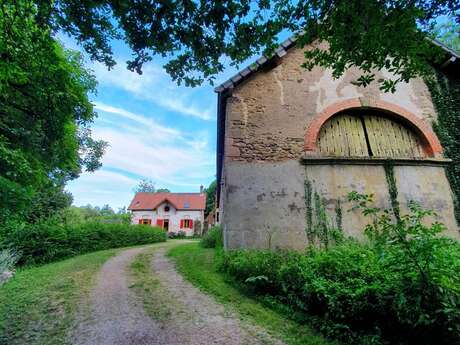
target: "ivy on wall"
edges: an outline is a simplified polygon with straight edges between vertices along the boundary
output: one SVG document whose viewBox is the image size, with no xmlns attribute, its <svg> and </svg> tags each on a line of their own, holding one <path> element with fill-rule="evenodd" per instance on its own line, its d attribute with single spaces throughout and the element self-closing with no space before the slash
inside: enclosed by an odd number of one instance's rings
<svg viewBox="0 0 460 345">
<path fill-rule="evenodd" d="M 305 179 L 304 184 L 304 198 L 306 209 L 306 226 L 305 230 L 308 242 L 310 244 L 314 243 L 315 235 L 313 225 L 313 215 L 312 196 L 313 192 L 312 183 L 307 179 Z"/>
<path fill-rule="evenodd" d="M 335 210 L 336 218 L 336 225 L 338 230 L 342 232 L 343 232 L 343 227 L 342 225 L 343 221 L 343 217 L 341 204 L 340 199 L 337 199 L 336 204 Z"/>
<path fill-rule="evenodd" d="M 304 198 L 306 210 L 305 214 L 306 222 L 305 232 L 309 246 L 317 245 L 327 250 L 331 244 L 340 242 L 343 238 L 342 219 L 342 210 L 340 200 L 336 200 L 335 213 L 335 223 L 328 214 L 325 201 L 315 189 L 312 182 L 307 177 L 304 182 Z"/>
<path fill-rule="evenodd" d="M 386 179 L 388 186 L 388 190 L 390 198 L 391 206 L 394 215 L 397 221 L 401 220 L 400 213 L 400 206 L 398 200 L 397 201 L 398 192 L 396 184 L 396 180 L 394 174 L 394 165 L 390 163 L 392 162 L 387 162 L 384 166 L 385 173 Z"/>
<path fill-rule="evenodd" d="M 446 169 L 446 174 L 452 188 L 454 196 L 455 216 L 458 224 L 460 224 L 460 105 L 460 79 L 450 78 L 438 72 L 434 78 L 426 81 L 432 97 L 433 102 L 437 111 L 438 117 L 437 121 L 432 125 L 444 149 L 445 156 L 453 161 Z"/>
</svg>

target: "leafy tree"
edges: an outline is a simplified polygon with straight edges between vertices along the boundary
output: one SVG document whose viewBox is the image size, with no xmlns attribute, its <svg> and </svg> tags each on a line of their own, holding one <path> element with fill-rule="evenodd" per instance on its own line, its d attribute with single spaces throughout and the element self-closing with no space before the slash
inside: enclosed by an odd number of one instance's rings
<svg viewBox="0 0 460 345">
<path fill-rule="evenodd" d="M 460 21 L 457 23 L 454 17 L 449 17 L 444 21 L 435 25 L 432 31 L 433 37 L 437 38 L 449 47 L 460 53 Z"/>
<path fill-rule="evenodd" d="M 128 214 L 129 213 L 126 206 L 122 206 L 124 207 L 119 208 L 117 214 L 120 215 Z"/>
<path fill-rule="evenodd" d="M 102 216 L 106 216 L 115 215 L 115 213 L 113 209 L 107 204 L 106 204 L 100 209 L 99 214 Z"/>
<path fill-rule="evenodd" d="M 134 192 L 137 193 L 143 192 L 152 193 L 156 192 L 155 186 L 152 180 L 150 179 L 145 179 L 142 179 L 134 189 Z"/>
<path fill-rule="evenodd" d="M 64 186 L 67 181 L 78 177 L 82 170 L 93 171 L 100 166 L 99 160 L 103 153 L 106 143 L 91 139 L 89 126 L 96 115 L 87 94 L 95 91 L 96 81 L 89 71 L 84 68 L 82 58 L 78 53 L 66 50 L 52 38 L 49 25 L 37 21 L 37 7 L 29 1 L 21 0 L 5 0 L 0 5 L 0 180 L 0 222 L 12 216 L 19 216 L 31 219 L 49 215 L 54 208 L 62 208 L 69 204 L 70 198 L 64 191 Z"/>
<path fill-rule="evenodd" d="M 36 191 L 29 206 L 30 210 L 27 215 L 26 220 L 33 222 L 41 218 L 46 218 L 52 216 L 57 210 L 61 210 L 69 207 L 72 203 L 73 199 L 72 195 L 64 190 L 64 186 L 59 184 L 55 185 L 50 182 Z"/>
<path fill-rule="evenodd" d="M 217 182 L 215 179 L 209 186 L 209 187 L 205 189 L 206 197 L 206 205 L 205 214 L 207 215 L 212 212 L 215 208 L 215 202 L 216 194 Z"/>
<path fill-rule="evenodd" d="M 129 224 L 131 221 L 131 214 L 126 209 L 126 207 L 121 208 L 116 214 L 114 210 L 107 204 L 101 207 L 89 205 L 79 207 L 73 206 L 68 207 L 63 210 L 59 213 L 60 218 L 64 224 L 80 224 L 90 222 L 115 223 Z"/>
<path fill-rule="evenodd" d="M 155 191 L 157 192 L 170 193 L 170 190 L 166 188 L 160 188 Z"/>
<path fill-rule="evenodd" d="M 397 82 L 407 80 L 427 71 L 426 60 L 433 60 L 435 51 L 424 37 L 438 17 L 444 15 L 454 15 L 460 9 L 459 0 L 415 0 L 411 1 L 389 0 L 376 1 L 364 0 L 306 0 L 300 1 L 268 0 L 178 1 L 139 0 L 135 1 L 95 0 L 57 0 L 53 1 L 33 0 L 38 9 L 37 22 L 41 25 L 65 32 L 77 39 L 94 60 L 104 62 L 109 68 L 115 64 L 111 44 L 116 39 L 124 39 L 132 50 L 134 58 L 128 62 L 128 69 L 140 72 L 144 63 L 159 55 L 168 59 L 164 67 L 174 80 L 193 86 L 207 80 L 212 82 L 217 74 L 223 70 L 226 57 L 236 64 L 261 51 L 270 52 L 274 47 L 279 34 L 285 32 L 295 33 L 304 32 L 299 42 L 301 46 L 315 39 L 329 42 L 329 49 L 317 48 L 306 52 L 305 67 L 310 68 L 315 65 L 332 68 L 334 76 L 340 76 L 349 66 L 357 66 L 364 72 L 357 82 L 363 86 L 375 79 L 373 69 L 387 68 L 397 75 L 393 80 L 379 80 L 384 90 L 392 90 Z"/>
</svg>

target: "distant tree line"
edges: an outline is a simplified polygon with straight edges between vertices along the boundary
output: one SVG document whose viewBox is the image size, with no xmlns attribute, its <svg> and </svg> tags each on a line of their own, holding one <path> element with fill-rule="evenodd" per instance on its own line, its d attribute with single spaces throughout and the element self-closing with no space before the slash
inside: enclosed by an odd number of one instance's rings
<svg viewBox="0 0 460 345">
<path fill-rule="evenodd" d="M 115 211 L 107 204 L 101 207 L 89 205 L 83 206 L 71 206 L 65 209 L 61 212 L 64 223 L 69 224 L 75 224 L 87 222 L 92 222 L 115 223 L 130 224 L 131 220 L 131 214 L 126 207 L 119 208 L 118 211 Z"/>
<path fill-rule="evenodd" d="M 145 178 L 140 180 L 137 186 L 133 189 L 134 193 L 138 193 L 142 192 L 147 193 L 153 193 L 157 192 L 159 193 L 161 192 L 168 193 L 171 191 L 170 190 L 166 188 L 162 188 L 156 189 L 155 184 L 151 179 L 150 179 Z"/>
</svg>

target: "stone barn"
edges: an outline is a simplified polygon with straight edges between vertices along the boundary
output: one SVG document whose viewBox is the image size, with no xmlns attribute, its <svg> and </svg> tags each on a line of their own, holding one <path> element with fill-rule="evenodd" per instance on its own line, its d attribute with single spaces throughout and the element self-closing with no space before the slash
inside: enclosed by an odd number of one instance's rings
<svg viewBox="0 0 460 345">
<path fill-rule="evenodd" d="M 295 39 L 289 39 L 281 45 L 272 59 L 262 58 L 218 87 L 218 133 L 217 152 L 218 206 L 220 222 L 224 230 L 225 247 L 289 248 L 302 249 L 307 245 L 307 213 L 309 202 L 306 190 L 319 196 L 329 218 L 340 222 L 339 226 L 346 235 L 363 237 L 363 227 L 370 222 L 359 210 L 352 210 L 346 195 L 352 191 L 373 195 L 376 207 L 391 208 L 392 202 L 398 201 L 403 215 L 407 210 L 407 203 L 411 200 L 419 202 L 423 207 L 437 211 L 438 219 L 447 226 L 449 236 L 460 237 L 454 214 L 453 194 L 445 174 L 445 167 L 450 161 L 444 157 L 441 145 L 431 126 L 437 115 L 426 84 L 420 79 L 414 79 L 407 83 L 400 83 L 395 93 L 383 93 L 376 83 L 362 88 L 351 83 L 361 75 L 358 69 L 349 69 L 340 79 L 334 79 L 330 71 L 317 67 L 310 71 L 300 67 L 304 60 L 303 49 L 295 47 Z M 458 54 L 444 47 L 446 55 L 445 63 L 439 67 L 446 73 L 458 73 Z M 377 78 L 390 76 L 388 71 L 377 72 Z"/>
</svg>

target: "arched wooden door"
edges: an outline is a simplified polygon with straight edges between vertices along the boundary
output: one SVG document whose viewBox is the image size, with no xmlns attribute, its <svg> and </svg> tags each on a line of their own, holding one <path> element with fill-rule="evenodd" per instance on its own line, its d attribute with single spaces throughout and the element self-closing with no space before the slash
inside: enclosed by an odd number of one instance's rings
<svg viewBox="0 0 460 345">
<path fill-rule="evenodd" d="M 426 157 L 420 140 L 412 130 L 403 124 L 395 121 L 387 117 L 376 114 L 364 114 L 340 114 L 327 121 L 321 128 L 318 139 L 318 148 L 320 153 L 325 156 L 359 157 L 406 158 L 417 158 Z"/>
</svg>

